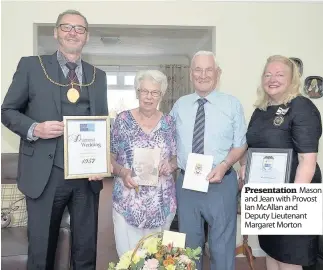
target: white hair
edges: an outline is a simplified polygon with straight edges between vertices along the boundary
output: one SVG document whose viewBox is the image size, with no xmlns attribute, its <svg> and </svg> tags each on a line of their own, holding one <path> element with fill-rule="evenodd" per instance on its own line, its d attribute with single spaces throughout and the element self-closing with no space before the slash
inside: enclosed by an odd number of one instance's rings
<svg viewBox="0 0 323 270">
<path fill-rule="evenodd" d="M 168 85 L 167 78 L 165 74 L 158 70 L 141 70 L 143 71 L 138 71 L 136 75 L 134 84 L 135 88 L 135 90 L 139 90 L 140 88 L 141 82 L 146 79 L 151 80 L 159 84 L 160 84 L 161 91 L 162 95 L 164 95 L 167 89 Z"/>
<path fill-rule="evenodd" d="M 203 55 L 212 56 L 214 60 L 215 67 L 216 69 L 219 68 L 219 67 L 216 60 L 215 54 L 211 51 L 197 51 L 199 52 L 195 53 L 191 60 L 191 67 L 193 66 L 195 58 L 200 55 Z"/>
</svg>

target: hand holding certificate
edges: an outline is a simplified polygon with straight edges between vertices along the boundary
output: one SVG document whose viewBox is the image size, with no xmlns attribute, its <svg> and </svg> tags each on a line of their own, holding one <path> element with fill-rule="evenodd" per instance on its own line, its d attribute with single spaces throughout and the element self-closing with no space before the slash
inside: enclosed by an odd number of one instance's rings
<svg viewBox="0 0 323 270">
<path fill-rule="evenodd" d="M 64 116 L 64 157 L 65 167 L 64 171 L 65 175 L 65 179 L 71 179 L 88 178 L 93 179 L 111 176 L 110 167 L 110 152 L 109 148 L 110 144 L 110 131 L 109 116 Z"/>
<path fill-rule="evenodd" d="M 209 182 L 207 179 L 208 174 L 209 174 L 212 169 L 213 161 L 213 156 L 209 155 L 205 155 L 193 153 L 189 153 L 188 159 L 184 177 L 183 186 L 182 185 L 183 188 L 202 192 L 208 192 Z"/>
</svg>

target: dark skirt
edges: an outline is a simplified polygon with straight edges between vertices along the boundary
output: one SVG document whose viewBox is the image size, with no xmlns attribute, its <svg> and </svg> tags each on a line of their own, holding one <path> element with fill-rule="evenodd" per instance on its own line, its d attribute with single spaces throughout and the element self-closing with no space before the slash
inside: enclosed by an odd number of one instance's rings
<svg viewBox="0 0 323 270">
<path fill-rule="evenodd" d="M 318 236 L 298 235 L 259 235 L 258 237 L 260 246 L 265 253 L 269 256 L 280 262 L 304 266 L 310 266 L 315 264 L 317 260 L 318 250 L 319 244 L 318 240 Z"/>
</svg>

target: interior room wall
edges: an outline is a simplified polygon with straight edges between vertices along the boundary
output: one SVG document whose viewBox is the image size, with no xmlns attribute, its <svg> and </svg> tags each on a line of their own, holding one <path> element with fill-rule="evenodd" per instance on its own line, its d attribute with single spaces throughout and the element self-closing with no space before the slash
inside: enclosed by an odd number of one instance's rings
<svg viewBox="0 0 323 270">
<path fill-rule="evenodd" d="M 2 99 L 7 91 L 18 62 L 21 57 L 35 54 L 35 34 L 34 23 L 54 23 L 59 13 L 67 9 L 76 9 L 85 14 L 90 24 L 105 25 L 156 25 L 215 26 L 213 50 L 223 71 L 221 81 L 220 90 L 236 96 L 244 106 L 246 118 L 248 122 L 253 110 L 253 103 L 256 97 L 256 89 L 260 81 L 260 76 L 267 57 L 274 54 L 279 54 L 302 59 L 304 66 L 304 78 L 311 75 L 318 75 L 323 76 L 323 5 L 319 3 L 268 3 L 252 2 L 242 3 L 234 2 L 179 1 L 130 1 L 126 4 L 122 1 L 89 2 L 83 1 L 58 2 L 48 1 L 2 2 L 2 28 L 1 89 Z M 2 128 L 2 153 L 18 152 L 18 138 L 5 128 Z M 261 254 L 256 237 L 250 237 L 250 243 L 255 252 Z M 323 107 L 323 99 L 312 100 L 322 113 Z M 322 147 L 321 143 L 318 163 L 323 167 Z"/>
</svg>

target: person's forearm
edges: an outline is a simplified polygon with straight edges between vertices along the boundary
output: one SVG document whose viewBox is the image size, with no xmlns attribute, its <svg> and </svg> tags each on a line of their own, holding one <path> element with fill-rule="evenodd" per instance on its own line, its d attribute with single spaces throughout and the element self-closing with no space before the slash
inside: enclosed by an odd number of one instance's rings
<svg viewBox="0 0 323 270">
<path fill-rule="evenodd" d="M 177 162 L 177 156 L 172 156 L 171 161 L 170 159 L 171 172 L 175 172 L 173 171 L 177 170 L 178 167 Z"/>
<path fill-rule="evenodd" d="M 247 162 L 247 153 L 246 151 L 240 159 L 239 162 L 240 166 L 245 166 Z"/>
<path fill-rule="evenodd" d="M 244 146 L 237 148 L 232 148 L 223 162 L 227 165 L 228 168 L 232 167 L 233 165 L 243 157 L 246 151 L 247 147 L 246 143 Z"/>
<path fill-rule="evenodd" d="M 29 116 L 25 115 L 24 113 L 27 109 L 30 96 L 29 97 L 30 73 L 30 60 L 26 57 L 22 57 L 19 62 L 11 84 L 4 98 L 1 108 L 1 122 L 10 130 L 18 135 L 23 139 L 27 139 L 28 130 L 32 124 L 36 121 Z"/>
<path fill-rule="evenodd" d="M 117 163 L 116 159 L 116 155 L 115 154 L 111 154 L 111 162 L 113 169 L 113 174 L 117 176 L 121 176 L 120 177 L 122 176 L 122 171 L 124 168 L 123 166 L 118 163 Z"/>
<path fill-rule="evenodd" d="M 28 131 L 31 126 L 35 121 L 29 117 L 19 112 L 18 110 L 4 108 L 5 104 L 4 104 L 1 110 L 1 120 L 2 124 L 8 128 L 10 130 L 18 135 L 23 139 L 27 139 Z"/>
<path fill-rule="evenodd" d="M 294 183 L 302 183 L 306 184 L 311 182 L 315 172 L 316 166 L 316 154 L 300 154 L 298 158 L 299 158 L 299 164 L 297 167 L 295 179 Z"/>
</svg>

